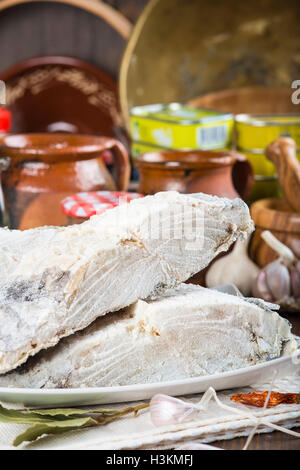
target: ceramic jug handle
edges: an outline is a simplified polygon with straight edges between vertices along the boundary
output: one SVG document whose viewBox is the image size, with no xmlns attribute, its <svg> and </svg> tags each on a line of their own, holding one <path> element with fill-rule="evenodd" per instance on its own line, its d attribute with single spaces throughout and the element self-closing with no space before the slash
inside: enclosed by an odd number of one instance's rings
<svg viewBox="0 0 300 470">
<path fill-rule="evenodd" d="M 246 156 L 238 152 L 232 151 L 229 153 L 235 157 L 235 162 L 233 166 L 232 173 L 232 180 L 235 188 L 238 193 L 243 200 L 247 200 L 253 185 L 254 181 L 254 175 L 252 167 Z"/>
<path fill-rule="evenodd" d="M 115 139 L 108 139 L 105 144 L 105 149 L 112 151 L 115 157 L 116 173 L 116 185 L 118 190 L 122 191 L 126 191 L 128 188 L 130 176 L 130 162 L 128 153 L 125 147 L 122 143 Z"/>
<path fill-rule="evenodd" d="M 7 170 L 9 168 L 10 164 L 11 161 L 9 157 L 1 157 L 0 160 L 0 173 Z"/>
</svg>

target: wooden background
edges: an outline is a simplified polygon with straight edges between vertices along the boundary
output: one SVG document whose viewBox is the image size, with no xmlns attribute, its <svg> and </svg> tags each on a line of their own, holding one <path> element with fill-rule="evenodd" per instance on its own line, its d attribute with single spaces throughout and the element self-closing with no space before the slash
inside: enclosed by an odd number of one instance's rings
<svg viewBox="0 0 300 470">
<path fill-rule="evenodd" d="M 69 5 L 59 4 L 53 4 L 46 2 L 40 2 L 15 6 L 0 12 L 0 73 L 16 63 L 28 58 L 45 55 L 58 55 L 75 56 L 102 68 L 115 78 L 117 78 L 122 53 L 126 42 L 109 26 L 101 19 L 91 13 Z M 133 23 L 135 22 L 148 0 L 105 0 L 104 2 L 120 11 Z"/>
<path fill-rule="evenodd" d="M 138 17 L 142 11 L 143 9 L 149 1 L 150 0 L 104 0 L 104 3 L 106 3 L 123 13 L 132 23 L 135 23 Z"/>
</svg>

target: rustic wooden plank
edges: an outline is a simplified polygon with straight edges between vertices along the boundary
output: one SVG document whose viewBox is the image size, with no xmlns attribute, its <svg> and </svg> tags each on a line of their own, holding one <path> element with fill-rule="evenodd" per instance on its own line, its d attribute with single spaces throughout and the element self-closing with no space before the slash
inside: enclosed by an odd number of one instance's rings
<svg viewBox="0 0 300 470">
<path fill-rule="evenodd" d="M 103 69 L 116 78 L 118 74 L 119 65 L 125 44 L 125 40 L 113 28 L 100 18 L 91 13 L 70 5 L 53 2 L 35 2 L 14 6 L 0 12 L 0 37 L 1 51 L 0 72 L 20 61 L 32 57 L 44 55 L 58 55 L 73 56 L 89 62 Z"/>
<path fill-rule="evenodd" d="M 248 450 L 300 450 L 300 440 L 295 437 L 289 436 L 285 434 L 277 432 L 272 432 L 272 433 L 256 435 L 250 445 Z M 246 442 L 246 438 L 237 438 L 230 440 L 218 441 L 211 444 L 221 448 L 225 450 L 242 450 L 242 449 Z M 294 431 L 300 432 L 300 428 L 295 428 Z"/>
<path fill-rule="evenodd" d="M 121 12 L 129 19 L 133 22 L 136 22 L 137 19 L 142 12 L 144 8 L 149 1 L 150 0 L 104 0 L 105 2 Z"/>
</svg>

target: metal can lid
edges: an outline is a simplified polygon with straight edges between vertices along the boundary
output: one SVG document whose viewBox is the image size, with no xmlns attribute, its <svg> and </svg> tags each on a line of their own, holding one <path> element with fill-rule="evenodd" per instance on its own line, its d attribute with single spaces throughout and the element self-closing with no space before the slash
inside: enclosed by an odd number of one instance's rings
<svg viewBox="0 0 300 470">
<path fill-rule="evenodd" d="M 67 197 L 61 201 L 62 212 L 68 216 L 88 219 L 89 218 L 94 215 L 99 215 L 107 210 L 129 202 L 134 199 L 144 197 L 142 194 L 118 191 L 98 191 L 94 192 L 81 192 Z"/>
<path fill-rule="evenodd" d="M 4 108 L 0 108 L 0 132 L 9 132 L 11 128 L 11 112 Z"/>
<path fill-rule="evenodd" d="M 244 124 L 253 127 L 291 126 L 300 126 L 300 114 L 286 114 L 288 113 L 282 114 L 274 113 L 272 114 L 237 114 L 235 117 L 235 122 L 239 124 Z"/>
<path fill-rule="evenodd" d="M 130 116 L 133 118 L 144 118 L 156 121 L 180 125 L 188 125 L 212 123 L 226 120 L 233 121 L 233 114 L 205 108 L 200 108 L 182 104 L 180 103 L 170 103 L 168 104 L 156 104 L 141 106 L 136 106 L 130 109 Z"/>
</svg>

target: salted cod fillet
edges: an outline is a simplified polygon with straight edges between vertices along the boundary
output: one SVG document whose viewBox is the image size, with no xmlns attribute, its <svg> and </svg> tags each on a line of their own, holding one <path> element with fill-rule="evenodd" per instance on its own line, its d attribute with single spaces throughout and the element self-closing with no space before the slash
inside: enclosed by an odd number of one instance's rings
<svg viewBox="0 0 300 470">
<path fill-rule="evenodd" d="M 245 238 L 253 229 L 247 206 L 240 200 L 222 199 L 200 194 L 196 198 L 173 192 L 166 192 L 149 196 L 115 208 L 80 225 L 61 228 L 49 227 L 23 231 L 0 230 L 0 375 L 15 368 L 42 349 L 54 346 L 60 339 L 86 327 L 98 317 L 110 312 L 116 311 L 133 303 L 137 300 L 157 295 L 167 289 L 179 284 L 206 266 L 219 253 L 226 250 L 240 236 Z"/>
<path fill-rule="evenodd" d="M 124 310 L 98 319 L 86 329 L 64 339 L 55 347 L 47 351 L 43 351 L 16 370 L 0 377 L 0 386 L 35 388 L 67 388 L 124 385 L 176 380 L 228 371 L 252 365 L 293 352 L 296 348 L 296 343 L 291 333 L 289 323 L 275 312 L 267 312 L 258 306 L 241 298 L 193 285 L 183 284 L 177 288 L 171 289 L 156 300 L 141 300 Z"/>
</svg>

